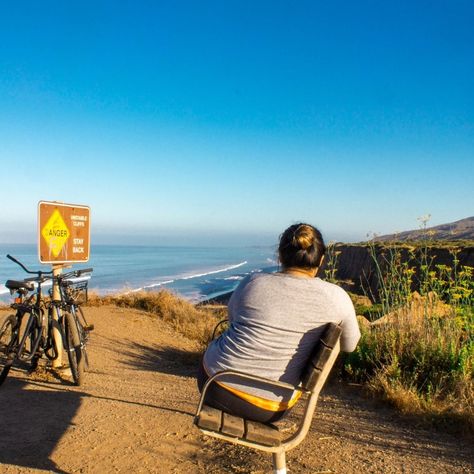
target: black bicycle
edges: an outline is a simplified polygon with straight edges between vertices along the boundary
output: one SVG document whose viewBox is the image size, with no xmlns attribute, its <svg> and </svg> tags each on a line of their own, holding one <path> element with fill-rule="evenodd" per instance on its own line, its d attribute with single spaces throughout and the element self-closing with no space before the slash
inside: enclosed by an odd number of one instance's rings
<svg viewBox="0 0 474 474">
<path fill-rule="evenodd" d="M 49 328 L 50 322 L 47 316 L 48 312 L 42 297 L 42 284 L 52 278 L 52 271 L 47 272 L 39 271 L 34 272 L 29 270 L 22 264 L 12 257 L 7 255 L 9 259 L 20 265 L 27 273 L 37 275 L 34 277 L 28 278 L 22 281 L 8 280 L 5 284 L 12 294 L 17 294 L 11 307 L 17 312 L 6 318 L 0 329 L 0 384 L 4 382 L 12 366 L 16 364 L 21 368 L 29 367 L 30 372 L 35 370 L 42 350 L 50 358 L 55 358 L 51 351 L 54 346 Z"/>
<path fill-rule="evenodd" d="M 8 280 L 5 285 L 12 294 L 16 294 L 14 302 L 11 306 L 16 312 L 6 318 L 0 329 L 0 386 L 4 381 L 13 365 L 31 372 L 37 368 L 39 359 L 44 355 L 52 361 L 58 358 L 59 352 L 54 335 L 54 329 L 58 330 L 61 336 L 64 348 L 67 354 L 73 379 L 76 385 L 82 383 L 85 365 L 87 364 L 87 355 L 85 347 L 88 333 L 93 327 L 87 324 L 77 299 L 73 296 L 78 293 L 77 287 L 68 278 L 79 277 L 85 273 L 91 273 L 92 269 L 79 270 L 55 277 L 51 276 L 53 272 L 31 271 L 20 262 L 8 254 L 9 259 L 21 266 L 27 273 L 37 275 L 22 281 Z M 60 299 L 44 300 L 42 293 L 42 286 L 48 279 L 59 286 Z"/>
<path fill-rule="evenodd" d="M 88 323 L 83 312 L 81 305 L 87 301 L 87 292 L 88 284 L 87 280 L 76 280 L 86 274 L 90 274 L 94 269 L 88 268 L 74 271 L 59 275 L 54 278 L 58 285 L 60 292 L 60 300 L 56 301 L 52 297 L 52 305 L 58 307 L 64 323 L 64 334 L 67 340 L 66 349 L 68 354 L 69 364 L 74 381 L 78 386 L 82 383 L 85 370 L 89 365 L 87 350 L 87 344 L 89 337 L 89 333 L 94 329 L 93 325 Z"/>
</svg>

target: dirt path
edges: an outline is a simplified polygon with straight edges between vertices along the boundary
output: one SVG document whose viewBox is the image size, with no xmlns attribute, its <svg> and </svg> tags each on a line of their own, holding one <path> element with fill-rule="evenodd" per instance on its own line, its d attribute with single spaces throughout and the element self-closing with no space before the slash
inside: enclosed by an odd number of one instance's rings
<svg viewBox="0 0 474 474">
<path fill-rule="evenodd" d="M 88 317 L 96 326 L 90 342 L 91 371 L 87 374 L 84 386 L 74 387 L 65 379 L 45 372 L 29 377 L 19 373 L 12 373 L 0 390 L 0 472 L 5 474 L 43 472 L 74 473 L 226 473 L 271 473 L 271 457 L 204 437 L 191 424 L 197 401 L 197 394 L 193 377 L 196 367 L 195 345 L 172 331 L 163 323 L 142 312 L 111 307 L 88 308 Z M 328 387 L 321 399 L 310 433 L 302 445 L 287 454 L 288 468 L 291 473 L 474 473 L 474 455 L 468 442 L 449 435 L 425 430 L 406 423 L 391 410 L 376 407 L 358 395 L 356 388 L 336 383 Z M 0 321 L 5 313 L 0 312 Z"/>
</svg>

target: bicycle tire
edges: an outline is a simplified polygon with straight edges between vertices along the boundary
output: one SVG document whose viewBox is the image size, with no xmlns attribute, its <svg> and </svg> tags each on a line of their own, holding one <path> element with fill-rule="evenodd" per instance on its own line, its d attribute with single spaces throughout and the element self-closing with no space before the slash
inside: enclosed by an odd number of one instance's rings
<svg viewBox="0 0 474 474">
<path fill-rule="evenodd" d="M 23 313 L 22 318 L 26 315 L 28 315 L 27 321 L 25 326 L 21 328 L 18 328 L 18 347 L 16 353 L 16 358 L 19 363 L 29 363 L 38 350 L 41 350 L 42 343 L 41 341 L 42 337 L 41 328 L 39 325 L 39 319 L 37 311 L 33 309 L 30 311 Z M 40 356 L 39 352 L 37 356 Z"/>
<path fill-rule="evenodd" d="M 81 346 L 83 351 L 85 365 L 85 369 L 89 369 L 89 360 L 87 350 L 87 344 L 89 339 L 89 335 L 90 331 L 94 329 L 93 325 L 88 324 L 85 318 L 84 313 L 80 305 L 74 304 L 71 311 L 75 313 L 78 324 L 79 334 L 81 342 Z"/>
<path fill-rule="evenodd" d="M 94 326 L 93 324 L 89 324 L 85 317 L 84 312 L 81 305 L 77 304 L 74 305 L 78 316 L 78 320 L 83 329 L 84 333 L 86 337 L 86 343 L 90 332 L 94 330 Z"/>
<path fill-rule="evenodd" d="M 15 357 L 11 354 L 15 354 L 16 345 L 18 344 L 18 336 L 15 330 L 16 323 L 16 319 L 15 315 L 9 315 L 3 323 L 0 329 L 0 385 L 2 385 L 8 375 L 9 372 Z"/>
<path fill-rule="evenodd" d="M 82 384 L 84 377 L 84 371 L 85 359 L 83 353 L 82 342 L 80 338 L 76 319 L 72 313 L 68 312 L 65 315 L 65 337 L 64 346 L 65 346 L 74 383 L 78 386 Z"/>
<path fill-rule="evenodd" d="M 33 373 L 38 367 L 39 360 L 41 357 L 41 351 L 43 346 L 42 333 L 42 328 L 39 326 L 37 316 L 35 316 L 35 323 L 31 326 L 28 337 L 29 341 L 29 349 L 27 352 L 25 347 L 22 352 L 26 353 L 26 358 L 31 361 L 29 367 L 26 371 L 30 374 Z M 35 314 L 34 310 L 31 314 Z"/>
</svg>

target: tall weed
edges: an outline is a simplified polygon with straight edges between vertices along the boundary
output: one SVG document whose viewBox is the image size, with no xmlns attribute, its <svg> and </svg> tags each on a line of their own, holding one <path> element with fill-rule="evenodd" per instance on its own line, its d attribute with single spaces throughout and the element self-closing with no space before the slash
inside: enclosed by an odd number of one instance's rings
<svg viewBox="0 0 474 474">
<path fill-rule="evenodd" d="M 387 243 L 382 250 L 372 242 L 370 249 L 379 282 L 378 294 L 373 296 L 380 302 L 378 319 L 362 328 L 362 336 L 356 351 L 348 356 L 345 362 L 345 373 L 353 380 L 366 383 L 367 387 L 405 412 L 427 416 L 432 419 L 456 421 L 456 426 L 474 432 L 474 291 L 473 268 L 459 265 L 456 248 L 451 250 L 453 258 L 452 266 L 435 265 L 429 251 L 429 236 L 416 247 L 409 247 L 396 243 Z M 419 289 L 419 294 L 413 291 L 414 286 Z"/>
</svg>

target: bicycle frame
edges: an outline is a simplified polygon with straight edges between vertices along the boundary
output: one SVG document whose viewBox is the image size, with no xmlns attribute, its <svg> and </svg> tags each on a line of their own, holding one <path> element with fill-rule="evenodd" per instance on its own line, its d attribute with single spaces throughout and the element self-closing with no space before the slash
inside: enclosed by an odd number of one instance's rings
<svg viewBox="0 0 474 474">
<path fill-rule="evenodd" d="M 46 345 L 48 333 L 49 318 L 45 318 L 44 302 L 42 296 L 42 285 L 46 281 L 52 278 L 49 275 L 53 272 L 36 271 L 32 271 L 16 259 L 8 254 L 7 257 L 22 268 L 27 273 L 36 275 L 35 277 L 27 278 L 23 281 L 36 283 L 35 291 L 30 296 L 26 298 L 27 294 L 23 289 L 11 290 L 12 294 L 16 291 L 18 295 L 15 302 L 10 306 L 16 310 L 16 324 L 14 329 L 15 337 L 19 338 L 20 329 L 25 315 L 30 314 L 25 329 L 20 340 L 14 357 L 24 362 L 31 361 L 35 356 L 40 346 L 42 339 Z M 38 329 L 38 333 L 31 344 L 30 353 L 27 357 L 23 356 L 27 339 L 32 336 L 35 323 Z M 46 353 L 47 348 L 43 347 L 44 352 Z"/>
</svg>

